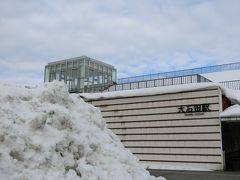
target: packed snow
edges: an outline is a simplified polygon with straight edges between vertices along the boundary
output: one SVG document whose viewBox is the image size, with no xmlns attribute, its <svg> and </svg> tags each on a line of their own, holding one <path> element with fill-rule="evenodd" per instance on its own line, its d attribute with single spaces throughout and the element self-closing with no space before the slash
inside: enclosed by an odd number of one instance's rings
<svg viewBox="0 0 240 180">
<path fill-rule="evenodd" d="M 213 87 L 217 87 L 221 86 L 220 84 L 216 83 L 194 83 L 190 84 L 175 85 L 169 86 L 162 86 L 158 87 L 144 88 L 131 90 L 115 91 L 108 92 L 94 93 L 82 93 L 81 96 L 82 97 L 86 99 L 94 100 L 101 99 L 110 98 L 125 97 L 142 96 L 158 94 L 173 93 L 188 91 L 191 91 L 200 89 L 204 89 Z"/>
<path fill-rule="evenodd" d="M 151 180 L 156 179 L 163 180 L 163 177 L 156 178 L 149 175 L 149 174 L 139 162 L 137 158 L 124 148 L 117 136 L 112 133 L 107 127 L 98 109 L 86 103 L 75 94 L 69 94 L 67 88 L 63 83 L 57 82 L 52 82 L 35 88 L 25 87 L 16 87 L 12 85 L 1 85 L 0 96 L 0 178 L 6 180 L 76 180 Z"/>
<path fill-rule="evenodd" d="M 220 117 L 224 118 L 225 117 L 240 117 L 240 105 L 236 104 L 234 105 L 233 105 L 229 107 L 220 114 Z"/>
<path fill-rule="evenodd" d="M 110 92 L 94 93 L 82 93 L 81 96 L 82 97 L 86 99 L 93 100 L 109 98 L 128 97 L 153 95 L 158 94 L 174 93 L 190 91 L 205 89 L 210 88 L 219 88 L 225 96 L 229 98 L 231 100 L 232 104 L 240 104 L 240 91 L 238 90 L 233 90 L 225 88 L 224 86 L 218 83 L 206 82 L 208 83 L 200 83 L 184 84 L 180 85 L 164 86 L 149 88 L 145 88 L 132 90 L 114 91 Z"/>
</svg>

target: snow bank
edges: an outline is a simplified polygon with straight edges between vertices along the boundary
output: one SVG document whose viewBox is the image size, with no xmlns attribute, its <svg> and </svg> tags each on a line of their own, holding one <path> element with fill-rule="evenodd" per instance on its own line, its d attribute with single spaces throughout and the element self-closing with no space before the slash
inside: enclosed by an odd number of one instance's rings
<svg viewBox="0 0 240 180">
<path fill-rule="evenodd" d="M 165 179 L 151 177 L 147 171 L 139 164 L 137 159 L 126 149 L 123 146 L 117 137 L 108 129 L 98 109 L 86 103 L 76 95 L 68 93 L 66 86 L 62 83 L 54 82 L 49 83 L 37 88 L 17 87 L 9 85 L 1 85 L 0 94 L 0 175 L 1 179 L 12 180 L 41 180 L 45 179 L 54 180 L 109 180 L 136 180 Z"/>
<path fill-rule="evenodd" d="M 220 114 L 220 117 L 224 118 L 225 117 L 240 117 L 240 105 L 236 104 L 234 105 L 229 107 Z"/>
</svg>

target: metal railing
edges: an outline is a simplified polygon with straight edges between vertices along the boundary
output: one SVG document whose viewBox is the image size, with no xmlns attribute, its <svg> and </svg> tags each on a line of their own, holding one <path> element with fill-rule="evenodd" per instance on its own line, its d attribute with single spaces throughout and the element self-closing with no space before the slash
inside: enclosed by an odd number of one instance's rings
<svg viewBox="0 0 240 180">
<path fill-rule="evenodd" d="M 234 70 L 240 70 L 240 62 L 236 62 L 236 63 L 225 64 L 212 66 L 203 67 L 190 69 L 175 71 L 160 73 L 144 75 L 118 79 L 118 84 L 135 82 L 142 81 L 158 79 L 163 78 L 175 77 L 191 75 L 197 74 L 201 74 L 208 73 L 225 71 Z"/>
<path fill-rule="evenodd" d="M 175 77 L 163 78 L 159 79 L 149 80 L 134 82 L 117 84 L 112 86 L 105 90 L 105 92 L 108 91 L 113 91 L 130 90 L 144 88 L 156 87 L 163 86 L 178 85 L 183 84 L 196 83 L 207 82 L 211 82 L 211 81 L 204 77 L 198 74 L 196 74 L 194 75 L 181 76 Z"/>
<path fill-rule="evenodd" d="M 240 80 L 233 80 L 231 81 L 226 81 L 220 82 L 221 84 L 230 89 L 240 90 Z"/>
</svg>

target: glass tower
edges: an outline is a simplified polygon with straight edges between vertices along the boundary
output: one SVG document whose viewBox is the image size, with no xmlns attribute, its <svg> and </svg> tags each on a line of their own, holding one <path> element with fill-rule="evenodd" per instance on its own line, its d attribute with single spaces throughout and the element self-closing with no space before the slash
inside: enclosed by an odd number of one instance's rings
<svg viewBox="0 0 240 180">
<path fill-rule="evenodd" d="M 54 80 L 63 81 L 67 84 L 70 92 L 98 92 L 102 91 L 106 89 L 110 86 L 116 83 L 116 69 L 112 65 L 84 56 L 79 57 L 58 61 L 49 63 L 45 67 L 44 78 L 44 82 L 50 82 Z"/>
</svg>

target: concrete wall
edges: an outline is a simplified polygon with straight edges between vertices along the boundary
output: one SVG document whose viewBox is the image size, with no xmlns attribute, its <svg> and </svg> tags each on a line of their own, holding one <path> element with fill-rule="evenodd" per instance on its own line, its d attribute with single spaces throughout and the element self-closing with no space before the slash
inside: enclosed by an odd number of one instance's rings
<svg viewBox="0 0 240 180">
<path fill-rule="evenodd" d="M 222 98 L 221 91 L 217 88 L 212 88 L 188 92 L 166 94 L 146 96 L 104 99 L 91 101 L 94 106 L 99 107 L 108 126 L 113 132 L 119 136 L 123 144 L 145 164 L 156 165 L 160 164 L 169 165 L 181 165 L 207 169 L 223 169 L 223 161 L 221 137 L 221 124 L 219 118 L 219 114 L 222 110 Z M 202 104 L 209 104 L 210 112 L 178 113 L 180 106 L 185 105 L 199 105 Z"/>
</svg>

